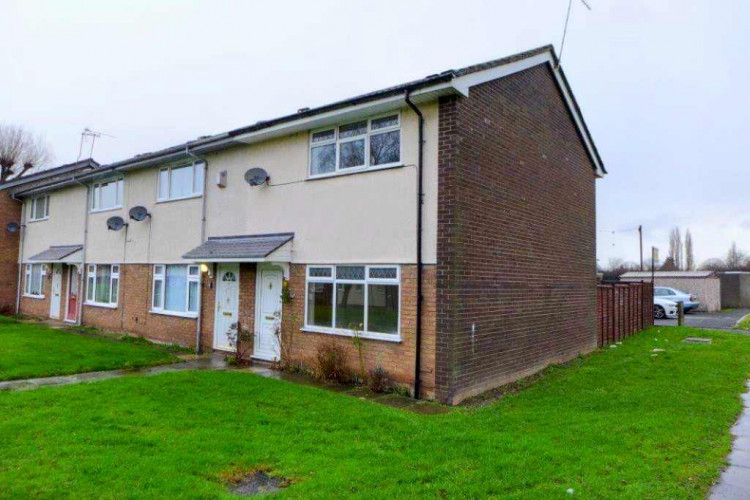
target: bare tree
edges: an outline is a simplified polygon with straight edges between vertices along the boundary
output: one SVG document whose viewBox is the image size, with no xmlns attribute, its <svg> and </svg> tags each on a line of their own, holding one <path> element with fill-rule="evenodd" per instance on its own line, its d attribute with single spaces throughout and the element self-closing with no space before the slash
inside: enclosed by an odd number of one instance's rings
<svg viewBox="0 0 750 500">
<path fill-rule="evenodd" d="M 674 227 L 670 233 L 668 258 L 671 258 L 672 262 L 670 267 L 674 266 L 676 270 L 682 270 L 682 242 L 681 233 L 679 227 Z"/>
<path fill-rule="evenodd" d="M 703 262 L 700 266 L 700 270 L 717 271 L 722 271 L 727 269 L 726 263 L 722 259 L 716 258 L 712 258 Z"/>
<path fill-rule="evenodd" d="M 668 256 L 665 260 L 660 269 L 662 271 L 678 271 L 679 269 L 672 256 Z"/>
<path fill-rule="evenodd" d="M 4 182 L 14 177 L 20 176 L 33 169 L 38 169 L 46 166 L 51 159 L 49 146 L 42 138 L 19 126 L 7 125 L 0 124 L 0 182 Z"/>
<path fill-rule="evenodd" d="M 691 233 L 689 229 L 687 229 L 685 235 L 684 247 L 685 257 L 685 270 L 691 271 L 695 269 L 695 263 L 694 254 L 693 241 Z"/>
<path fill-rule="evenodd" d="M 747 259 L 746 255 L 743 251 L 738 248 L 736 242 L 732 242 L 725 261 L 726 266 L 728 270 L 737 270 L 741 269 Z"/>
</svg>

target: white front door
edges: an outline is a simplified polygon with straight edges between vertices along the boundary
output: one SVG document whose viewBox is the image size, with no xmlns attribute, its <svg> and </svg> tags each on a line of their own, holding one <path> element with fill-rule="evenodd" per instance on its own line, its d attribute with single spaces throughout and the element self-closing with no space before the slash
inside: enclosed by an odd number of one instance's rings
<svg viewBox="0 0 750 500">
<path fill-rule="evenodd" d="M 51 293 L 50 302 L 50 311 L 49 316 L 53 319 L 60 319 L 62 285 L 62 264 L 52 264 L 52 271 Z"/>
<path fill-rule="evenodd" d="M 238 320 L 239 285 L 239 264 L 219 264 L 217 268 L 216 278 L 216 301 L 214 339 L 214 348 L 224 350 L 231 350 L 235 349 L 230 345 L 229 333 L 236 333 L 236 324 Z"/>
<path fill-rule="evenodd" d="M 254 345 L 254 357 L 265 360 L 273 361 L 280 359 L 280 334 L 278 333 L 281 323 L 282 297 L 282 271 L 276 268 L 268 269 L 259 267 L 259 276 L 257 280 L 257 304 L 256 337 Z"/>
</svg>

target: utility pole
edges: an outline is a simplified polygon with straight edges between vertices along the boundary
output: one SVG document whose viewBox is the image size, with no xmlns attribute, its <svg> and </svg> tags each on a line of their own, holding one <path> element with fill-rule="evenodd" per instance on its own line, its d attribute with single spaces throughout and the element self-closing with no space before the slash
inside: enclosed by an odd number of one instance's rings
<svg viewBox="0 0 750 500">
<path fill-rule="evenodd" d="M 652 255 L 651 262 L 651 279 L 652 285 L 654 284 L 655 280 L 655 261 L 658 260 L 659 252 L 658 253 L 658 248 L 654 247 L 652 247 L 651 251 Z"/>
<path fill-rule="evenodd" d="M 640 271 L 643 272 L 643 244 L 642 229 L 642 225 L 639 225 L 638 228 L 639 235 L 640 255 Z"/>
</svg>

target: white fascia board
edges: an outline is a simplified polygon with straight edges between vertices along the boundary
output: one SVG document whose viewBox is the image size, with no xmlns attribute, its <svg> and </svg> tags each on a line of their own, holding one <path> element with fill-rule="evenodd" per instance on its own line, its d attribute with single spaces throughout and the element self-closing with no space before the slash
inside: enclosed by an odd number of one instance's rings
<svg viewBox="0 0 750 500">
<path fill-rule="evenodd" d="M 397 110 L 406 107 L 404 94 L 400 94 L 381 99 L 328 112 L 280 124 L 270 127 L 236 136 L 234 140 L 249 144 L 260 142 L 276 137 L 293 134 L 297 132 L 320 128 L 330 125 L 337 125 L 342 122 Z M 453 85 L 449 82 L 413 91 L 410 95 L 413 102 L 420 103 L 435 100 L 440 96 L 454 93 Z"/>
<path fill-rule="evenodd" d="M 523 71 L 532 67 L 547 63 L 554 65 L 550 52 L 546 52 L 531 57 L 485 70 L 478 71 L 453 79 L 452 84 L 457 91 L 466 97 L 469 97 L 469 91 L 470 87 L 478 85 Z"/>
<path fill-rule="evenodd" d="M 542 64 L 548 64 L 554 76 L 572 117 L 596 170 L 595 175 L 600 178 L 604 177 L 605 173 L 600 163 L 591 139 L 583 124 L 583 119 L 578 112 L 571 94 L 560 73 L 550 52 L 546 52 L 514 62 L 485 70 L 479 71 L 453 79 L 451 83 L 456 90 L 465 97 L 469 97 L 471 87 L 511 75 Z"/>
</svg>

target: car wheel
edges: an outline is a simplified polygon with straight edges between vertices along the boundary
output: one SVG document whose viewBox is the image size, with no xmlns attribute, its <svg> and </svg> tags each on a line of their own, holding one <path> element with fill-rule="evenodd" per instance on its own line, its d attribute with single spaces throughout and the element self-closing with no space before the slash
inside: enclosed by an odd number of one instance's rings
<svg viewBox="0 0 750 500">
<path fill-rule="evenodd" d="M 657 319 L 663 319 L 667 316 L 663 307 L 658 305 L 654 305 L 654 318 Z"/>
</svg>

